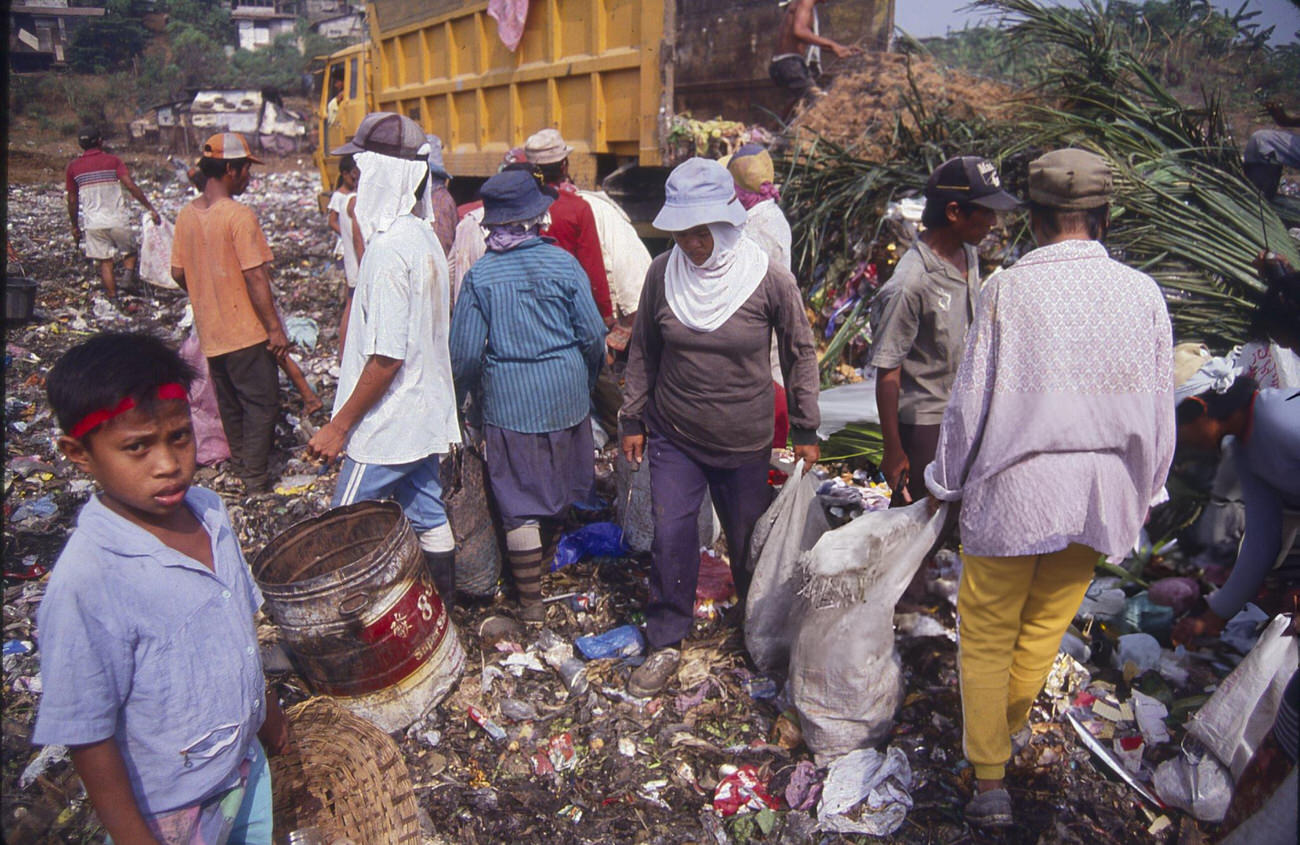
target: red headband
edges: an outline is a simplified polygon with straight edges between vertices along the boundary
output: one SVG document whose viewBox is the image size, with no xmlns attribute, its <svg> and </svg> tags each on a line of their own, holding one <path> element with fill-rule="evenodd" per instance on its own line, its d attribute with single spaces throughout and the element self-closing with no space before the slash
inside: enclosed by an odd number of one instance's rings
<svg viewBox="0 0 1300 845">
<path fill-rule="evenodd" d="M 112 408 L 99 409 L 89 413 L 73 426 L 68 432 L 71 437 L 80 438 L 102 424 L 136 407 L 136 402 L 132 397 L 128 396 Z M 188 395 L 184 386 L 178 383 L 173 382 L 160 385 L 157 389 L 157 398 L 163 400 L 177 400 L 188 401 Z"/>
</svg>

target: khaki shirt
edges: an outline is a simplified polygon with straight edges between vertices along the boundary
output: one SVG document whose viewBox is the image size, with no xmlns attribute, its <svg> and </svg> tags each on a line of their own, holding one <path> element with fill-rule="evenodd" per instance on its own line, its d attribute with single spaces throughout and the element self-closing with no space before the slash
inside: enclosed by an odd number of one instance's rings
<svg viewBox="0 0 1300 845">
<path fill-rule="evenodd" d="M 938 425 L 942 420 L 963 350 L 966 332 L 973 319 L 977 295 L 980 287 L 978 253 L 974 246 L 965 246 L 968 268 L 967 278 L 923 242 L 919 241 L 902 256 L 891 279 L 883 286 L 872 304 L 872 346 L 869 365 L 882 369 L 901 368 L 901 393 L 899 401 L 899 421 L 905 424 Z"/>
</svg>

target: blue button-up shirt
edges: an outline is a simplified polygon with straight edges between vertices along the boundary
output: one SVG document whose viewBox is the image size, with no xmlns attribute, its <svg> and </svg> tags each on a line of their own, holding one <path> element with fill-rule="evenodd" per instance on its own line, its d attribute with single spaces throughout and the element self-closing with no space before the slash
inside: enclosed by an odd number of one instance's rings
<svg viewBox="0 0 1300 845">
<path fill-rule="evenodd" d="M 461 285 L 451 323 L 450 350 L 454 378 L 459 398 L 482 387 L 484 421 L 497 427 L 523 433 L 545 433 L 565 430 L 583 421 L 590 409 L 590 394 L 604 360 L 605 326 L 590 292 L 590 285 L 581 266 L 570 254 L 538 237 L 505 252 L 488 252 L 474 264 Z"/>
<path fill-rule="evenodd" d="M 215 571 L 163 544 L 153 534 L 113 512 L 93 496 L 82 509 L 76 527 L 54 569 L 37 615 L 43 692 L 32 742 L 39 744 L 85 745 L 116 738 L 141 812 L 151 815 L 195 804 L 239 783 L 238 768 L 264 719 L 265 687 L 253 618 L 262 601 L 218 495 L 191 486 L 184 499 L 210 536 Z"/>
</svg>

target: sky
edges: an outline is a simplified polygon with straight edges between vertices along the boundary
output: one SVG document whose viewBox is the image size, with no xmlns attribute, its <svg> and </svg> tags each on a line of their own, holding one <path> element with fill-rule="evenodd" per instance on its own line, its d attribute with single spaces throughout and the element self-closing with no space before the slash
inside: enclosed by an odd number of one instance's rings
<svg viewBox="0 0 1300 845">
<path fill-rule="evenodd" d="M 981 15 L 974 13 L 957 11 L 969 4 L 969 0 L 895 0 L 895 22 L 897 26 L 915 37 L 942 36 L 949 29 L 961 29 L 966 23 L 977 24 Z M 1262 12 L 1256 22 L 1264 26 L 1276 26 L 1272 43 L 1276 45 L 1295 40 L 1300 27 L 1300 9 L 1290 0 L 1249 0 L 1249 9 Z M 1215 6 L 1235 12 L 1240 7 L 1242 0 L 1213 0 Z"/>
</svg>

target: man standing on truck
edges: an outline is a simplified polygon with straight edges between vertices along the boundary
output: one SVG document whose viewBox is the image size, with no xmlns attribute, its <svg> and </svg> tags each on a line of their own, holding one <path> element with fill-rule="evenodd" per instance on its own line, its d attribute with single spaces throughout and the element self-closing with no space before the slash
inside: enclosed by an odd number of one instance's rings
<svg viewBox="0 0 1300 845">
<path fill-rule="evenodd" d="M 558 197 L 550 207 L 550 225 L 542 230 L 543 235 L 553 238 L 557 244 L 575 257 L 587 274 L 594 300 L 607 328 L 613 327 L 615 321 L 605 266 L 593 212 L 588 203 L 578 195 L 578 190 L 569 177 L 568 157 L 574 148 L 566 144 L 558 130 L 547 128 L 529 137 L 524 145 L 527 161 L 540 171 L 543 184 L 558 192 Z"/>
<path fill-rule="evenodd" d="M 97 262 L 102 281 L 109 298 L 117 296 L 114 269 L 115 260 L 121 258 L 129 277 L 135 274 L 137 251 L 122 193 L 123 187 L 148 210 L 155 225 L 162 223 L 159 214 L 131 178 L 123 162 L 102 149 L 102 134 L 99 129 L 89 128 L 79 132 L 78 143 L 85 152 L 69 164 L 66 173 L 67 204 L 75 241 L 82 244 L 83 230 L 79 212 L 84 215 L 84 251 L 87 257 Z"/>
<path fill-rule="evenodd" d="M 830 49 L 839 59 L 861 54 L 861 47 L 846 46 L 819 34 L 819 23 L 816 7 L 825 0 L 787 0 L 785 13 L 780 26 L 776 52 L 769 66 L 769 74 L 776 84 L 793 92 L 801 97 L 818 96 L 823 92 L 816 84 L 816 78 L 820 73 L 820 48 Z"/>
</svg>

